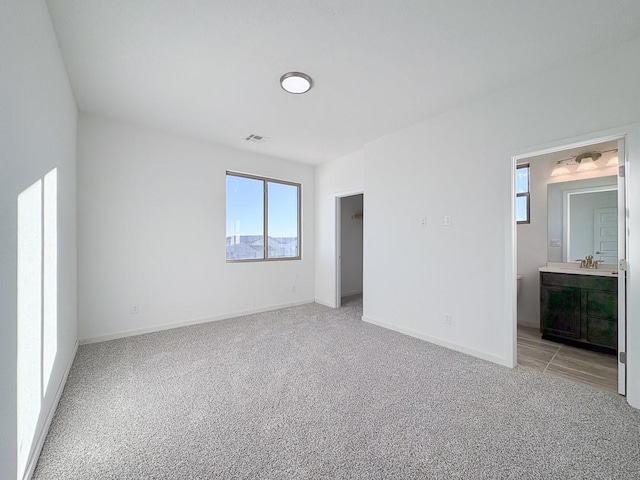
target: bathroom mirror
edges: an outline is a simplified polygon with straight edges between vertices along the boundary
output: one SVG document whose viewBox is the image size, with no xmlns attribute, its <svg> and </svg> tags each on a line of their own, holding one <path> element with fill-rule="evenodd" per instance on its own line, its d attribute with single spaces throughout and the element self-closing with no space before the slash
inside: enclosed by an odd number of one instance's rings
<svg viewBox="0 0 640 480">
<path fill-rule="evenodd" d="M 617 264 L 617 176 L 612 176 L 547 184 L 547 256 L 549 262 L 563 262 L 572 261 L 590 255 L 606 264 Z"/>
</svg>

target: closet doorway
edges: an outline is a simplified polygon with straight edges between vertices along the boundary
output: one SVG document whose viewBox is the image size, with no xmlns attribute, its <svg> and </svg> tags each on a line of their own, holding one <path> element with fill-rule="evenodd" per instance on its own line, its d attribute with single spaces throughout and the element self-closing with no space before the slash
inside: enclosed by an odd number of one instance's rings
<svg viewBox="0 0 640 480">
<path fill-rule="evenodd" d="M 361 298 L 363 291 L 363 249 L 364 217 L 364 194 L 356 194 L 337 198 L 336 232 L 337 242 L 336 295 L 338 307 L 351 300 Z"/>
</svg>

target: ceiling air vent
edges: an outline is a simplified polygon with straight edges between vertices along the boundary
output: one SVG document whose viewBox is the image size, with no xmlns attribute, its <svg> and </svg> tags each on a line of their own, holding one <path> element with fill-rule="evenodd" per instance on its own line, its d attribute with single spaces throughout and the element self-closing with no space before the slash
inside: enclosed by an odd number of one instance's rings
<svg viewBox="0 0 640 480">
<path fill-rule="evenodd" d="M 264 143 L 267 139 L 266 137 L 259 135 L 253 134 L 249 134 L 244 140 L 249 141 L 255 143 Z"/>
</svg>

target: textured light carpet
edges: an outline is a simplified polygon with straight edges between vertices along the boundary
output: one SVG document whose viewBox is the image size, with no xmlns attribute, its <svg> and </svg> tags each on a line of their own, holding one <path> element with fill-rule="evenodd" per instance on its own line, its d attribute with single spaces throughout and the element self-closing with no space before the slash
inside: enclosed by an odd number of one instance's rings
<svg viewBox="0 0 640 480">
<path fill-rule="evenodd" d="M 360 321 L 363 307 L 357 299 L 336 310 L 315 304 L 84 346 L 78 352 L 35 473 L 37 479 L 91 479 L 322 478 L 349 479 L 408 478 L 627 479 L 640 478 L 640 412 L 630 408 L 620 396 L 522 368 L 508 369 Z"/>
</svg>

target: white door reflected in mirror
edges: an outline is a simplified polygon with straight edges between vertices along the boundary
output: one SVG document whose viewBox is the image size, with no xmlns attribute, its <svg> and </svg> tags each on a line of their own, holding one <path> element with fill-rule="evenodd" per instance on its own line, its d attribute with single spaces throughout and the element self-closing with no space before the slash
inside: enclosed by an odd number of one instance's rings
<svg viewBox="0 0 640 480">
<path fill-rule="evenodd" d="M 617 264 L 617 178 L 613 176 L 564 182 L 554 183 L 547 185 L 548 228 L 547 235 L 547 261 L 552 262 L 572 262 L 590 255 L 606 264 Z"/>
</svg>

